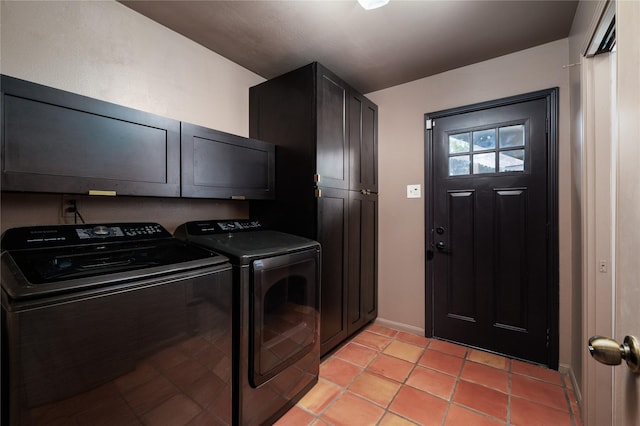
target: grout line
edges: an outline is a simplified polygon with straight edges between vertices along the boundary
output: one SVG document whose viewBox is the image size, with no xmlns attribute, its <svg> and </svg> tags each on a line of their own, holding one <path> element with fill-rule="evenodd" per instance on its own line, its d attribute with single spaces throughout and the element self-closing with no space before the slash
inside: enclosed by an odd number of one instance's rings
<svg viewBox="0 0 640 426">
<path fill-rule="evenodd" d="M 391 406 L 404 386 L 410 386 L 405 384 L 413 372 L 417 367 L 420 360 L 426 351 L 430 344 L 431 340 L 429 339 L 424 346 L 420 355 L 417 359 L 413 364 L 403 381 L 399 383 L 400 385 L 395 393 L 388 403 L 383 415 L 377 424 L 379 425 L 386 416 L 388 412 L 395 416 L 399 417 L 412 423 L 417 424 L 416 422 L 400 414 L 390 410 Z M 397 340 L 397 333 L 393 340 Z M 404 342 L 400 340 L 400 342 L 411 344 L 413 343 Z"/>
<path fill-rule="evenodd" d="M 361 371 L 357 374 L 354 377 L 347 385 L 341 386 L 328 380 L 324 379 L 323 380 L 338 386 L 342 389 L 324 409 L 318 414 L 311 413 L 315 416 L 315 421 L 321 420 L 327 423 L 331 423 L 328 420 L 320 418 L 347 392 L 349 386 L 356 381 L 380 355 L 385 348 L 390 344 L 394 337 L 392 337 L 372 332 L 374 334 L 390 338 L 390 342 L 381 349 L 372 348 L 361 343 L 354 341 L 354 339 L 367 329 L 365 328 L 348 341 L 338 350 L 322 362 L 325 363 L 332 359 L 336 358 L 361 368 Z M 365 366 L 358 365 L 348 360 L 339 357 L 336 355 L 349 344 L 357 345 L 377 352 L 375 356 L 370 359 Z M 360 395 L 354 394 L 353 395 L 362 399 L 363 399 Z M 380 420 L 384 417 L 385 411 Z M 378 406 L 379 405 L 371 401 L 373 403 Z"/>
<path fill-rule="evenodd" d="M 460 371 L 457 377 L 455 388 L 448 408 L 447 409 L 447 414 L 452 405 L 463 408 L 490 420 L 506 425 L 509 425 L 508 418 L 508 414 L 510 407 L 510 403 L 509 398 L 507 404 L 507 419 L 503 420 L 478 410 L 476 408 L 470 407 L 454 401 L 453 398 L 458 387 L 460 381 L 463 381 L 462 374 L 467 363 L 472 363 L 481 365 L 509 373 L 509 370 L 502 369 L 486 364 L 481 363 L 468 359 L 470 352 L 469 348 L 467 348 Z M 469 381 L 469 383 L 473 383 L 486 388 L 502 393 L 504 392 L 485 385 L 485 384 Z M 443 420 L 444 422 L 446 419 L 446 415 Z"/>
<path fill-rule="evenodd" d="M 467 351 L 462 361 L 461 367 L 455 380 L 454 386 L 452 390 L 448 404 L 441 422 L 441 426 L 444 426 L 450 410 L 452 405 L 454 402 L 454 398 L 458 388 L 458 386 L 461 380 L 461 376 L 467 361 Z"/>
<path fill-rule="evenodd" d="M 390 380 L 399 384 L 398 388 L 384 409 L 384 413 L 383 414 L 376 424 L 378 425 L 381 423 L 388 413 L 401 418 L 410 422 L 416 424 L 413 420 L 403 416 L 400 414 L 390 410 L 390 408 L 401 390 L 404 386 L 410 386 L 405 384 L 413 372 L 430 344 L 431 340 L 427 339 L 426 345 L 423 346 L 397 339 L 401 332 L 396 332 L 392 337 L 385 334 L 379 333 L 372 330 L 367 330 L 374 333 L 391 339 L 385 347 L 379 350 L 377 355 L 370 361 L 363 371 L 368 369 L 373 362 L 382 355 L 386 355 L 383 351 L 390 346 L 395 341 L 402 343 L 409 344 L 413 346 L 422 348 L 420 356 L 412 363 L 410 361 L 390 355 L 387 356 L 401 360 L 413 364 L 403 381 L 401 382 L 386 376 L 371 371 L 368 373 L 378 376 L 387 380 Z"/>
<path fill-rule="evenodd" d="M 507 385 L 507 396 L 508 400 L 507 411 L 506 424 L 511 426 L 511 416 L 512 400 L 513 396 L 512 391 L 513 367 L 513 364 L 510 360 L 507 372 L 508 376 Z"/>
<path fill-rule="evenodd" d="M 562 383 L 562 387 L 564 391 L 565 400 L 567 403 L 569 410 L 570 420 L 572 425 L 574 426 L 578 426 L 578 423 L 574 412 L 572 403 L 568 388 L 567 389 L 565 377 L 568 374 L 563 374 L 561 377 Z"/>
</svg>

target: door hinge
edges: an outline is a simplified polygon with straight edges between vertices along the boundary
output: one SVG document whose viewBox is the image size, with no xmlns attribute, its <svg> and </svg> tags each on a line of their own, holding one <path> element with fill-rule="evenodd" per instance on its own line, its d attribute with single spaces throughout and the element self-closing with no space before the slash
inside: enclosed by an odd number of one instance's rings
<svg viewBox="0 0 640 426">
<path fill-rule="evenodd" d="M 546 330 L 546 347 L 548 350 L 550 343 L 550 330 L 548 327 Z"/>
<path fill-rule="evenodd" d="M 314 174 L 314 178 L 313 176 L 314 183 L 319 183 L 321 178 L 319 174 Z"/>
<path fill-rule="evenodd" d="M 316 190 L 315 188 L 315 197 L 317 198 L 321 198 L 322 194 L 320 193 L 322 192 L 321 189 L 317 188 Z"/>
<path fill-rule="evenodd" d="M 431 130 L 435 125 L 435 124 L 434 120 L 430 119 L 426 119 L 425 122 L 426 130 Z"/>
</svg>

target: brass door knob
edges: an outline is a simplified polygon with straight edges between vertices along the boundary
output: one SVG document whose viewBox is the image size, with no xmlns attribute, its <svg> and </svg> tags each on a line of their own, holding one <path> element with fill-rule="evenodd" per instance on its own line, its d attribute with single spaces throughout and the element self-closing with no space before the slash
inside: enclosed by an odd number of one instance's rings
<svg viewBox="0 0 640 426">
<path fill-rule="evenodd" d="M 638 340 L 635 336 L 625 336 L 623 344 L 619 344 L 615 340 L 601 336 L 594 336 L 589 339 L 588 349 L 591 355 L 597 361 L 607 365 L 619 365 L 624 358 L 630 370 L 635 373 L 640 373 L 640 344 Z"/>
</svg>

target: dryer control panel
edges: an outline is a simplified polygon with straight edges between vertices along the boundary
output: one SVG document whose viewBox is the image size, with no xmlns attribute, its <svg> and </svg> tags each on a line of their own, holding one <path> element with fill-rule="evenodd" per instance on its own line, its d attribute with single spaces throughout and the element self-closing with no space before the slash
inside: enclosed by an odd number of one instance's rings
<svg viewBox="0 0 640 426">
<path fill-rule="evenodd" d="M 223 220 L 199 221 L 189 222 L 179 227 L 176 231 L 177 234 L 181 230 L 180 228 L 186 227 L 186 230 L 189 235 L 205 235 L 227 233 L 235 232 L 254 231 L 263 230 L 267 228 L 258 220 L 242 220 Z"/>
<path fill-rule="evenodd" d="M 220 221 L 216 223 L 220 230 L 227 232 L 239 231 L 248 230 L 258 230 L 263 228 L 262 224 L 258 221 Z"/>
</svg>

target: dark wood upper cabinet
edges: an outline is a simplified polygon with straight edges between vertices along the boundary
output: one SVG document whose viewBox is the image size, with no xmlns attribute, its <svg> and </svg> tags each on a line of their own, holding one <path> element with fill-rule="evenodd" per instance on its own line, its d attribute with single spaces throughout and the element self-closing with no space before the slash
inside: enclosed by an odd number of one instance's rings
<svg viewBox="0 0 640 426">
<path fill-rule="evenodd" d="M 183 122 L 181 131 L 182 197 L 217 198 L 246 199 L 273 199 L 275 195 L 275 145 L 258 140 L 245 138 L 231 134 Z"/>
<path fill-rule="evenodd" d="M 349 100 L 349 138 L 350 180 L 349 189 L 374 193 L 378 193 L 377 156 L 378 131 L 377 127 L 378 119 L 378 108 L 374 103 L 359 93 L 352 91 Z"/>
<path fill-rule="evenodd" d="M 349 94 L 349 86 L 328 70 L 318 64 L 317 71 L 316 111 L 317 115 L 317 149 L 316 166 L 317 182 L 319 186 L 332 188 L 349 189 L 349 144 L 347 122 Z"/>
<path fill-rule="evenodd" d="M 275 149 L 273 144 L 246 138 L 190 124 L 2 75 L 1 112 L 0 116 L 1 142 L 2 191 L 9 191 L 123 195 L 144 196 L 255 199 L 273 199 L 275 195 Z"/>
<path fill-rule="evenodd" d="M 180 197 L 180 122 L 167 118 L 2 75 L 1 123 L 2 167 L 2 190 L 86 194 L 92 191 L 106 191 L 120 195 L 134 195 Z"/>
</svg>

